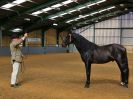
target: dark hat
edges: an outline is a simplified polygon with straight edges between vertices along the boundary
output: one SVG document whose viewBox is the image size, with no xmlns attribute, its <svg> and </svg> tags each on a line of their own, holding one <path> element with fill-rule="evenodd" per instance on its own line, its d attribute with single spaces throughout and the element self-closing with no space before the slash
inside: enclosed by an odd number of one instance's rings
<svg viewBox="0 0 133 99">
<path fill-rule="evenodd" d="M 19 38 L 19 37 L 18 33 L 13 33 L 11 37 L 11 39 Z"/>
</svg>

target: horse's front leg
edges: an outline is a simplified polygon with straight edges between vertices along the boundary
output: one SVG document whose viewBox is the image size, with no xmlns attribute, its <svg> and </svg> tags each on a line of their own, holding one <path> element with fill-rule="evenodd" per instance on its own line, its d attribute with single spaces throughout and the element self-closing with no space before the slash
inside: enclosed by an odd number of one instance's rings
<svg viewBox="0 0 133 99">
<path fill-rule="evenodd" d="M 86 70 L 86 74 L 87 80 L 86 81 L 85 88 L 89 88 L 90 84 L 90 80 L 91 68 L 91 63 L 87 62 L 85 64 Z"/>
</svg>

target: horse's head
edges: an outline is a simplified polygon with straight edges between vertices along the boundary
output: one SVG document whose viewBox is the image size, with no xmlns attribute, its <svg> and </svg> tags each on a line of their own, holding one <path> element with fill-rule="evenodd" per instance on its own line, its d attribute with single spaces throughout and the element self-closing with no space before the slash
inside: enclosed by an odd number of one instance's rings
<svg viewBox="0 0 133 99">
<path fill-rule="evenodd" d="M 74 37 L 73 33 L 68 33 L 64 41 L 63 42 L 62 46 L 65 47 L 70 44 L 74 42 Z"/>
</svg>

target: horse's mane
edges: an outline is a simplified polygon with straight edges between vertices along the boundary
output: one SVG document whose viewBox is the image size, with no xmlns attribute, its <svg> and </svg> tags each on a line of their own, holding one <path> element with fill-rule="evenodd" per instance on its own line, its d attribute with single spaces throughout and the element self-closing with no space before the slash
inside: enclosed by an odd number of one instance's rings
<svg viewBox="0 0 133 99">
<path fill-rule="evenodd" d="M 97 47 L 99 45 L 94 44 L 96 43 L 91 42 L 81 35 L 80 35 L 76 33 L 72 33 L 72 34 L 74 37 L 75 39 L 76 37 L 77 41 L 78 41 L 82 44 L 80 45 L 85 44 L 84 46 L 86 46 L 93 49 Z"/>
<path fill-rule="evenodd" d="M 87 42 L 88 43 L 95 45 L 96 45 L 96 44 L 88 40 L 84 37 L 83 36 L 76 33 L 72 33 L 74 37 L 81 40 L 81 39 Z"/>
</svg>

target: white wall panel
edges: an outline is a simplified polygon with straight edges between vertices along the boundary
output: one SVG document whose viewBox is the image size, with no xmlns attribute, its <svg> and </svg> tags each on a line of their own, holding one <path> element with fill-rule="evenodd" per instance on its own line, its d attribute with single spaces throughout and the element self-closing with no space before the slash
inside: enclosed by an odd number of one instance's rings
<svg viewBox="0 0 133 99">
<path fill-rule="evenodd" d="M 95 42 L 96 44 L 100 45 L 104 45 L 114 43 L 120 44 L 120 30 L 118 29 L 96 29 L 95 32 L 95 37 L 96 35 Z"/>
<path fill-rule="evenodd" d="M 119 20 L 113 19 L 115 20 L 111 19 L 109 20 L 107 20 L 96 24 L 95 27 L 98 28 L 119 28 L 120 27 L 120 23 Z"/>
<path fill-rule="evenodd" d="M 123 29 L 122 34 L 122 44 L 125 45 L 133 45 L 133 29 Z"/>
<path fill-rule="evenodd" d="M 133 38 L 123 38 L 122 41 L 122 45 L 133 45 Z"/>
<path fill-rule="evenodd" d="M 122 20 L 122 27 L 125 28 L 130 28 L 128 27 L 133 28 L 133 20 Z"/>
<path fill-rule="evenodd" d="M 133 20 L 133 12 L 131 12 L 125 15 L 120 16 L 122 17 L 122 20 Z"/>
<path fill-rule="evenodd" d="M 108 20 L 98 23 L 95 24 L 95 31 L 93 26 L 89 27 L 91 26 L 89 26 L 82 28 L 81 28 L 77 30 L 80 34 L 81 35 L 88 39 L 89 40 L 93 42 L 95 41 L 96 44 L 100 45 L 104 45 L 114 43 L 120 44 L 121 43 L 123 45 L 133 45 L 133 17 L 133 12 L 129 12 L 131 13 L 125 15 L 110 19 L 111 20 Z M 121 30 L 121 28 L 132 28 L 132 29 L 123 29 Z M 121 32 L 122 30 L 122 38 L 120 38 L 121 36 Z M 81 31 L 85 30 L 84 32 L 80 33 Z M 86 28 L 87 30 L 84 29 Z M 121 23 L 122 20 L 122 24 Z M 122 25 L 122 27 L 120 26 Z"/>
<path fill-rule="evenodd" d="M 122 17 L 122 20 L 126 20 L 130 19 L 130 18 L 129 14 L 124 15 L 120 16 Z"/>
<path fill-rule="evenodd" d="M 122 27 L 127 28 L 133 28 L 133 12 L 131 12 L 125 15 L 120 16 L 122 17 Z"/>
<path fill-rule="evenodd" d="M 123 29 L 122 33 L 122 37 L 133 37 L 133 29 Z"/>
<path fill-rule="evenodd" d="M 94 36 L 93 38 L 94 34 L 94 26 L 88 26 L 75 30 L 75 32 L 81 35 L 87 39 L 88 40 L 92 42 L 95 40 L 93 40 Z"/>
<path fill-rule="evenodd" d="M 96 29 L 95 32 L 95 36 L 120 36 L 120 29 Z"/>
<path fill-rule="evenodd" d="M 81 33 L 81 35 L 89 36 L 93 36 L 94 35 L 93 31 L 94 33 L 94 29 L 89 29 Z"/>
<path fill-rule="evenodd" d="M 79 34 L 81 35 L 87 39 L 88 40 L 92 42 L 93 42 L 94 30 L 95 29 L 87 29 L 87 30 Z"/>
</svg>

